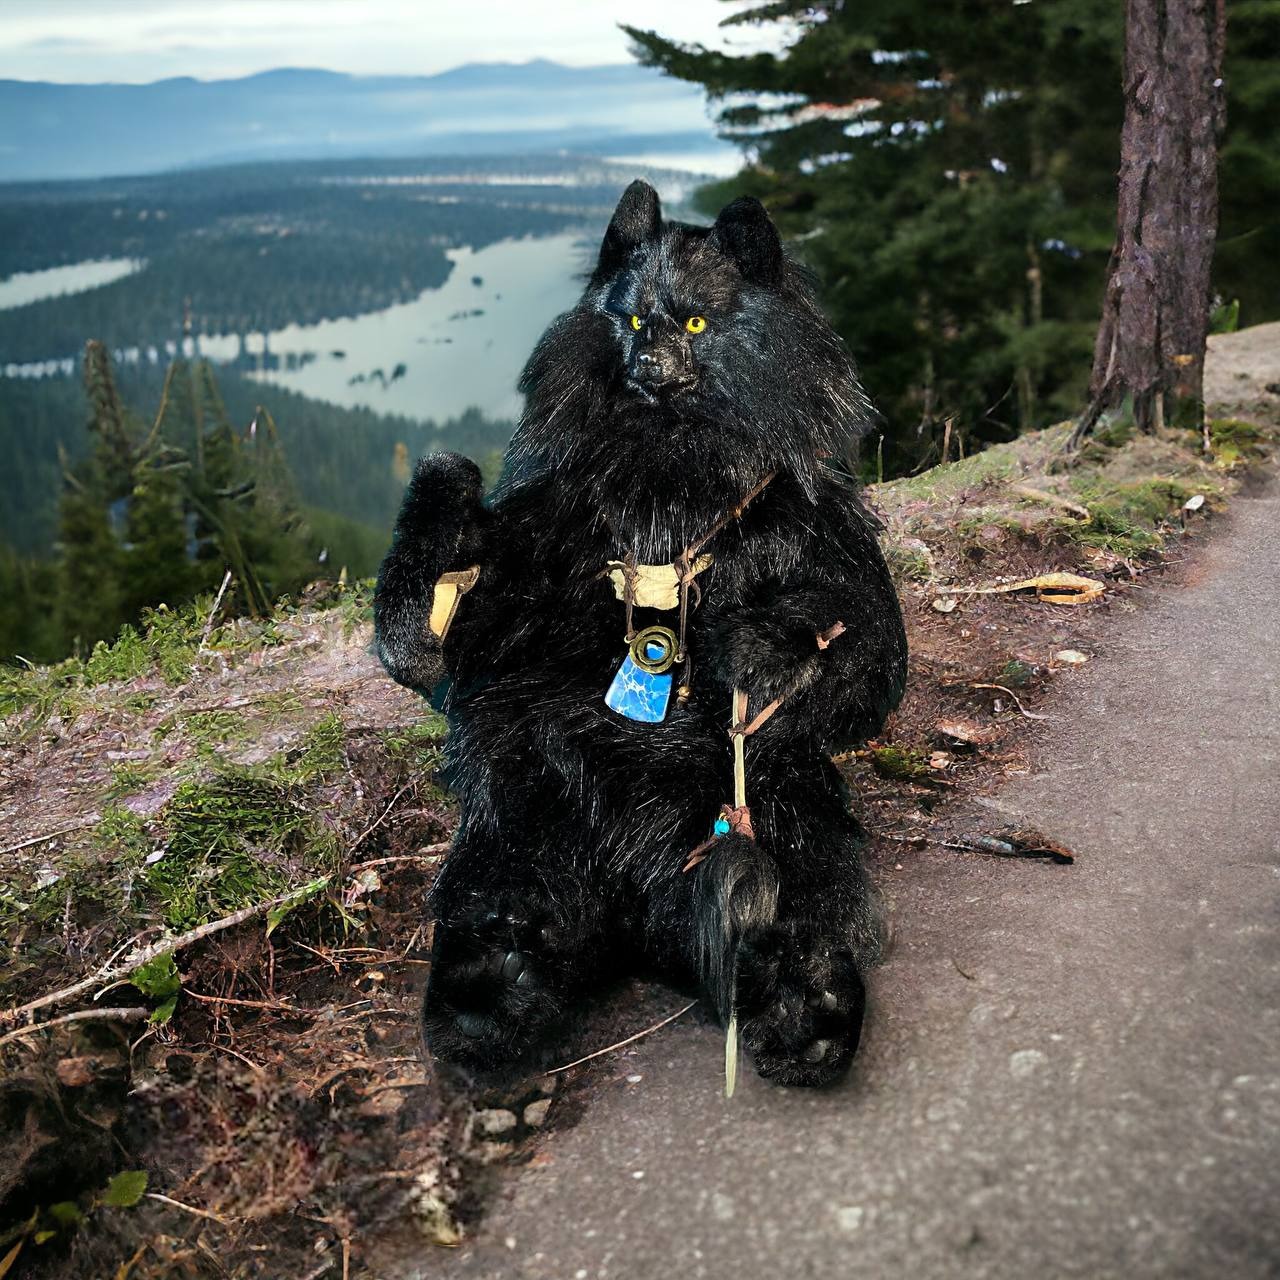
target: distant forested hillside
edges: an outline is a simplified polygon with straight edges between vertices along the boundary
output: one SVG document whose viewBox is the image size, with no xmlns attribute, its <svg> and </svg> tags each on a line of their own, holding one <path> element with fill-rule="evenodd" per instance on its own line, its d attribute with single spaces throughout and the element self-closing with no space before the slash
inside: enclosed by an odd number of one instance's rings
<svg viewBox="0 0 1280 1280">
<path fill-rule="evenodd" d="M 90 337 L 113 349 L 179 343 L 188 311 L 194 334 L 243 335 L 380 310 L 444 283 L 450 271 L 444 251 L 464 244 L 477 249 L 505 238 L 552 234 L 576 226 L 603 224 L 626 171 L 585 171 L 559 158 L 560 182 L 546 180 L 548 162 L 508 161 L 528 170 L 528 183 L 506 180 L 497 194 L 484 167 L 452 182 L 447 161 L 247 166 L 132 179 L 0 186 L 0 277 L 102 258 L 144 261 L 144 269 L 99 288 L 0 311 L 0 366 L 75 356 Z"/>
<path fill-rule="evenodd" d="M 509 422 L 491 422 L 473 412 L 440 426 L 327 404 L 221 369 L 217 379 L 231 422 L 242 431 L 248 428 L 259 404 L 268 410 L 277 426 L 283 450 L 305 505 L 354 520 L 386 538 L 403 488 L 403 474 L 397 474 L 397 445 L 409 461 L 429 451 L 447 449 L 464 453 L 493 467 L 495 454 L 504 448 L 514 426 Z M 62 487 L 63 459 L 72 464 L 86 455 L 90 447 L 89 410 L 79 377 L 34 380 L 0 378 L 0 454 L 7 462 L 0 470 L 0 541 L 28 554 L 47 554 L 53 546 L 57 523 L 57 500 Z M 116 372 L 121 396 L 147 421 L 159 407 L 164 369 L 125 367 Z M 186 447 L 191 442 L 178 439 L 173 443 Z"/>
</svg>

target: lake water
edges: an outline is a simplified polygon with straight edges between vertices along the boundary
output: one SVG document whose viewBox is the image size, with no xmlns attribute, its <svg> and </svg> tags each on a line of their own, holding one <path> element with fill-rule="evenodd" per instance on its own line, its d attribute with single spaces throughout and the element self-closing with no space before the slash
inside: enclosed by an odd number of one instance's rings
<svg viewBox="0 0 1280 1280">
<path fill-rule="evenodd" d="M 553 236 L 507 239 L 478 250 L 463 247 L 447 251 L 452 270 L 443 286 L 427 290 L 411 301 L 371 313 L 305 325 L 292 325 L 266 335 L 204 335 L 187 341 L 186 355 L 201 354 L 216 362 L 234 362 L 248 376 L 336 404 L 442 422 L 474 406 L 491 418 L 515 418 L 522 408 L 515 382 L 535 343 L 548 324 L 577 300 L 598 242 L 571 232 Z M 85 291 L 126 275 L 146 264 L 116 259 L 16 275 L 0 284 L 0 304 L 16 306 L 61 292 Z M 11 377 L 73 376 L 79 362 L 66 354 L 43 361 L 6 365 L 0 371 Z M 175 342 L 114 350 L 117 363 L 162 365 L 179 352 Z"/>
<path fill-rule="evenodd" d="M 10 309 L 52 297 L 82 292 L 114 282 L 139 270 L 145 265 L 142 261 L 130 259 L 93 260 L 37 271 L 16 273 L 0 282 L 0 309 Z"/>
<path fill-rule="evenodd" d="M 547 237 L 504 240 L 479 250 L 460 248 L 448 252 L 453 269 L 445 284 L 410 301 L 375 313 L 282 329 L 267 336 L 266 348 L 280 365 L 249 375 L 330 402 L 441 422 L 475 405 L 488 417 L 512 418 L 521 410 L 516 380 L 535 343 L 550 321 L 577 301 L 595 246 L 574 233 Z M 216 360 L 236 356 L 239 338 L 201 338 L 200 351 Z M 244 351 L 253 357 L 262 351 L 262 338 L 256 335 L 245 340 Z"/>
</svg>

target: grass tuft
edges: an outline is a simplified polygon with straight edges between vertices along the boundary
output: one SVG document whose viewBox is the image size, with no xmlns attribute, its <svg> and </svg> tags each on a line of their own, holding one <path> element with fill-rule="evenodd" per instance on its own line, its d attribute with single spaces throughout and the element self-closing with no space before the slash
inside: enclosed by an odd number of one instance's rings
<svg viewBox="0 0 1280 1280">
<path fill-rule="evenodd" d="M 207 780 L 192 780 L 181 784 L 164 812 L 169 838 L 164 857 L 149 868 L 146 878 L 173 928 L 186 928 L 280 893 L 314 868 L 327 873 L 336 866 L 338 851 L 335 835 L 313 814 L 293 783 L 255 770 L 226 768 Z"/>
</svg>

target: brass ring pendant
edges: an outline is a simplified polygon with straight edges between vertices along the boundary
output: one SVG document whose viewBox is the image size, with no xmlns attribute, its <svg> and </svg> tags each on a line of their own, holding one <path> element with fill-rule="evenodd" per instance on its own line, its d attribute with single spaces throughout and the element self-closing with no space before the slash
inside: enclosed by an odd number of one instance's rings
<svg viewBox="0 0 1280 1280">
<path fill-rule="evenodd" d="M 675 633 L 671 629 L 661 626 L 652 626 L 639 631 L 630 642 L 630 657 L 635 666 L 648 674 L 660 674 L 670 670 L 676 659 L 677 641 Z"/>
</svg>

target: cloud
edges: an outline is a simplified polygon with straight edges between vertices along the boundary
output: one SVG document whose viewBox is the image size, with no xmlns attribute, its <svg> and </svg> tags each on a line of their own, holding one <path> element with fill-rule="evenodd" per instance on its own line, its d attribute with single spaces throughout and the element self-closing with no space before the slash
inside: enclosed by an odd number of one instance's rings
<svg viewBox="0 0 1280 1280">
<path fill-rule="evenodd" d="M 617 23 L 638 22 L 680 39 L 714 43 L 751 44 L 762 36 L 749 27 L 718 34 L 717 23 L 733 9 L 712 0 L 645 0 L 643 7 L 623 0 L 558 0 L 550 5 L 511 0 L 287 0 L 29 0 L 4 0 L 5 19 L 0 28 L 0 77 L 68 81 L 147 81 L 175 75 L 217 78 L 247 74 L 280 66 L 312 66 L 363 74 L 429 74 L 467 62 L 545 58 L 578 65 L 630 61 L 627 40 Z"/>
</svg>

